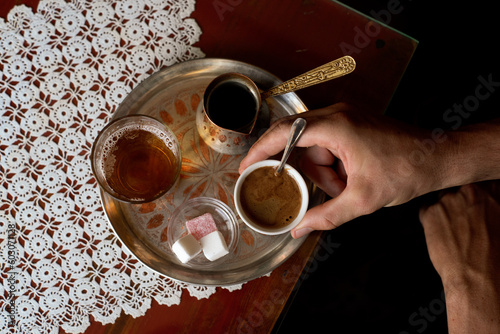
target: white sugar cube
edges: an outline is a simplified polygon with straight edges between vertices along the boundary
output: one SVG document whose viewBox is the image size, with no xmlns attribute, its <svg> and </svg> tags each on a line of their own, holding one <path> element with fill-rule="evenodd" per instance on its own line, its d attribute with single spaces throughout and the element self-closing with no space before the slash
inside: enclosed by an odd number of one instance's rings
<svg viewBox="0 0 500 334">
<path fill-rule="evenodd" d="M 224 238 L 220 231 L 214 231 L 201 238 L 200 241 L 205 257 L 210 261 L 214 261 L 229 253 L 229 251 Z"/>
<path fill-rule="evenodd" d="M 188 234 L 175 242 L 172 247 L 172 250 L 176 255 L 182 263 L 186 263 L 194 257 L 201 252 L 202 248 L 200 243 L 192 234 Z"/>
</svg>

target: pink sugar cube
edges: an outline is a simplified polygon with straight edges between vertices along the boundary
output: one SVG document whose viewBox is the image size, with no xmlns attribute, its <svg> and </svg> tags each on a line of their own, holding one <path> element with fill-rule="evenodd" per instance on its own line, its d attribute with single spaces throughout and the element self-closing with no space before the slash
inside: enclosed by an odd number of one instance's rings
<svg viewBox="0 0 500 334">
<path fill-rule="evenodd" d="M 210 213 L 206 213 L 202 215 L 185 222 L 189 233 L 195 237 L 195 239 L 199 240 L 205 236 L 217 230 L 215 222 L 211 214 Z"/>
</svg>

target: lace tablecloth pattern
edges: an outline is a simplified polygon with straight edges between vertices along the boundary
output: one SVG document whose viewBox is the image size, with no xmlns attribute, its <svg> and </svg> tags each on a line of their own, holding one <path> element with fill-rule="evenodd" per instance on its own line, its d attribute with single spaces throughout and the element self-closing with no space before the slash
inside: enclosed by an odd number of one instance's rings
<svg viewBox="0 0 500 334">
<path fill-rule="evenodd" d="M 98 132 L 106 124 L 121 101 L 138 83 L 161 68 L 183 61 L 204 56 L 201 50 L 192 46 L 202 34 L 196 22 L 189 17 L 194 9 L 194 0 L 91 0 L 42 0 L 35 14 L 26 6 L 17 6 L 10 13 L 7 21 L 0 20 L 0 263 L 1 270 L 0 299 L 0 333 L 57 333 L 60 327 L 69 333 L 81 333 L 90 325 L 90 315 L 102 324 L 113 323 L 122 311 L 135 317 L 145 314 L 154 297 L 160 304 L 179 304 L 184 288 L 197 298 L 206 298 L 215 292 L 215 288 L 179 283 L 150 270 L 139 262 L 119 241 L 110 228 L 102 208 L 96 182 L 93 178 L 89 162 L 91 146 Z"/>
</svg>

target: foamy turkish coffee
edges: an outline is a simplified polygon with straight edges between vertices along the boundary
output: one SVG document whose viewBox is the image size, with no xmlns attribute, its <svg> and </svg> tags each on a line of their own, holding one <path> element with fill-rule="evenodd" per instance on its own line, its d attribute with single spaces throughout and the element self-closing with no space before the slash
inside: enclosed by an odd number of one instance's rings
<svg viewBox="0 0 500 334">
<path fill-rule="evenodd" d="M 270 166 L 267 166 L 258 168 L 250 173 L 245 179 L 242 184 L 240 192 L 240 199 L 241 205 L 246 215 L 256 224 L 265 228 L 274 228 L 278 229 L 288 225 L 297 217 L 300 211 L 302 203 L 302 196 L 298 185 L 294 178 L 285 170 L 279 175 L 275 175 L 276 167 Z"/>
</svg>

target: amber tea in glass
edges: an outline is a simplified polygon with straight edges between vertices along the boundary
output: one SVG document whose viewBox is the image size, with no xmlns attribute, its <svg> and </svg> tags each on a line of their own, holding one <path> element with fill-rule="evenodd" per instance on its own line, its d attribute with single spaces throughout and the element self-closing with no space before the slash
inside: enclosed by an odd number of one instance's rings
<svg viewBox="0 0 500 334">
<path fill-rule="evenodd" d="M 181 162 L 181 154 L 178 142 L 174 134 L 162 123 L 151 117 L 143 115 L 131 115 L 116 120 L 106 126 L 95 141 L 92 151 L 92 167 L 97 180 L 102 188 L 113 197 L 120 200 L 133 203 L 142 203 L 151 201 L 166 193 L 175 183 L 179 175 Z"/>
</svg>

